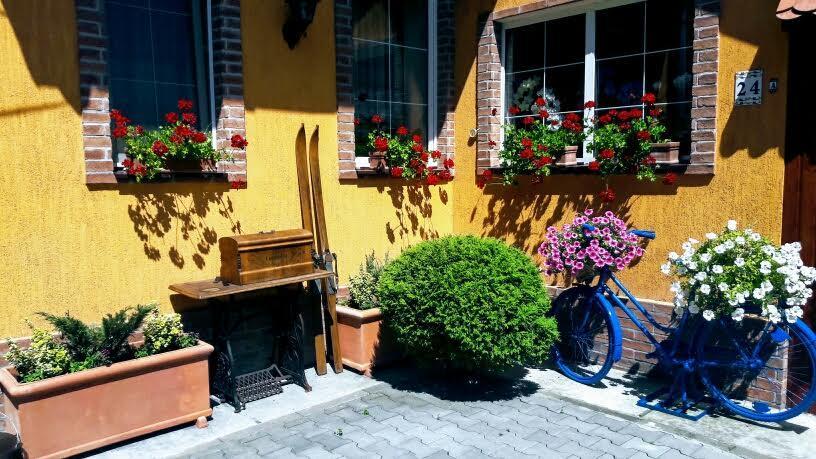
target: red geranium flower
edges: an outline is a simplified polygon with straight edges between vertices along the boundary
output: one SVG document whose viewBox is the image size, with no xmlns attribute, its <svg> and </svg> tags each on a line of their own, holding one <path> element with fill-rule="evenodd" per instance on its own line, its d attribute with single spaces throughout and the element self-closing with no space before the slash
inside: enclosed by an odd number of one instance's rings
<svg viewBox="0 0 816 459">
<path fill-rule="evenodd" d="M 372 116 L 371 121 L 371 122 L 375 124 L 379 124 L 383 122 L 383 118 L 380 115 L 376 114 Z"/>
<path fill-rule="evenodd" d="M 429 158 L 429 154 L 428 153 L 423 151 L 423 152 L 420 153 L 420 160 L 423 162 L 427 162 Z"/>
<path fill-rule="evenodd" d="M 552 158 L 548 156 L 543 156 L 535 161 L 535 165 L 539 168 L 542 168 L 552 163 Z"/>
<path fill-rule="evenodd" d="M 122 164 L 124 168 L 129 168 L 133 165 L 133 161 L 129 158 L 128 158 L 124 160 Z"/>
<path fill-rule="evenodd" d="M 544 98 L 542 97 L 538 97 L 536 100 L 535 104 L 540 108 L 545 106 L 546 104 L 546 102 Z"/>
<path fill-rule="evenodd" d="M 599 195 L 600 199 L 604 202 L 611 202 L 615 200 L 616 198 L 615 192 L 610 188 L 607 188 L 599 193 Z"/>
<path fill-rule="evenodd" d="M 422 143 L 422 136 L 418 134 L 414 134 L 412 137 L 412 141 L 415 143 Z"/>
<path fill-rule="evenodd" d="M 530 148 L 526 148 L 520 152 L 519 156 L 524 159 L 529 159 L 533 157 L 533 152 Z"/>
<path fill-rule="evenodd" d="M 178 114 L 174 112 L 169 112 L 164 115 L 164 118 L 166 122 L 170 124 L 174 124 L 178 122 Z"/>
<path fill-rule="evenodd" d="M 409 162 L 409 166 L 414 169 L 418 168 L 420 165 L 420 163 L 418 159 L 416 158 L 412 158 Z"/>
<path fill-rule="evenodd" d="M 649 112 L 650 116 L 654 117 L 658 117 L 662 115 L 662 110 L 660 109 L 651 109 Z"/>
<path fill-rule="evenodd" d="M 550 122 L 552 126 L 558 126 L 560 124 L 559 120 L 555 119 L 554 120 L 550 120 L 552 121 Z"/>
<path fill-rule="evenodd" d="M 608 124 L 612 122 L 612 116 L 608 114 L 606 114 L 599 117 L 599 122 L 602 124 Z"/>
<path fill-rule="evenodd" d="M 614 109 L 613 109 L 608 112 L 610 116 L 614 116 L 612 117 L 618 116 L 618 111 Z"/>
<path fill-rule="evenodd" d="M 652 93 L 645 93 L 641 99 L 641 100 L 644 104 L 651 105 L 655 103 L 656 101 L 656 96 Z"/>
<path fill-rule="evenodd" d="M 496 146 L 498 144 L 493 140 L 489 140 L 488 143 L 489 146 L 492 147 Z"/>
<path fill-rule="evenodd" d="M 547 119 L 549 116 L 549 112 L 546 110 L 540 110 L 539 113 L 540 118 L 545 119 Z"/>
<path fill-rule="evenodd" d="M 596 103 L 593 101 L 588 101 L 584 104 L 584 108 L 587 109 L 591 109 L 596 107 Z"/>
<path fill-rule="evenodd" d="M 438 172 L 438 177 L 444 181 L 446 181 L 451 180 L 452 176 L 451 172 L 449 170 L 445 169 Z"/>
<path fill-rule="evenodd" d="M 600 163 L 597 161 L 593 161 L 589 163 L 587 167 L 589 171 L 599 171 L 600 169 Z"/>
<path fill-rule="evenodd" d="M 429 174 L 426 179 L 427 186 L 428 185 L 432 185 L 430 186 L 437 185 L 439 182 L 439 176 L 435 174 Z"/>
<path fill-rule="evenodd" d="M 570 113 L 566 115 L 566 120 L 575 123 L 580 122 L 581 119 L 580 118 L 576 113 Z"/>
<path fill-rule="evenodd" d="M 179 110 L 185 112 L 191 111 L 193 107 L 193 103 L 191 100 L 185 99 L 179 99 L 177 105 Z"/>
<path fill-rule="evenodd" d="M 110 112 L 110 116 L 115 122 L 119 122 L 119 120 L 123 118 L 123 116 L 120 110 L 116 109 L 112 109 Z"/>
<path fill-rule="evenodd" d="M 523 147 L 527 148 L 532 147 L 533 143 L 531 139 L 524 137 L 521 142 Z"/>
<path fill-rule="evenodd" d="M 625 111 L 621 111 L 618 115 L 619 120 L 624 121 L 626 121 L 631 118 L 631 116 L 630 112 L 623 110 Z"/>
<path fill-rule="evenodd" d="M 231 146 L 234 148 L 242 148 L 242 149 L 248 146 L 248 142 L 240 135 L 236 134 L 231 137 Z"/>
<path fill-rule="evenodd" d="M 184 113 L 183 112 L 182 117 L 183 122 L 188 123 L 186 124 L 194 125 L 197 121 L 197 116 L 193 113 Z"/>
<path fill-rule="evenodd" d="M 533 124 L 534 120 L 532 117 L 528 116 L 526 117 L 524 117 L 523 120 L 522 119 L 524 125 L 528 126 L 531 124 Z"/>
<path fill-rule="evenodd" d="M 160 140 L 156 140 L 152 145 L 152 151 L 160 157 L 167 153 L 169 150 L 166 144 Z"/>
<path fill-rule="evenodd" d="M 443 163 L 444 167 L 449 169 L 454 167 L 455 164 L 453 159 L 450 158 L 446 158 Z"/>
<path fill-rule="evenodd" d="M 385 137 L 379 136 L 374 139 L 374 144 L 375 150 L 380 152 L 384 152 L 388 150 L 388 141 Z"/>
<path fill-rule="evenodd" d="M 424 146 L 420 143 L 416 143 L 412 146 L 412 150 L 415 152 L 420 153 L 424 151 Z"/>
<path fill-rule="evenodd" d="M 656 164 L 656 159 L 654 156 L 650 155 L 647 156 L 647 157 L 643 159 L 643 164 L 647 165 L 648 166 L 652 166 Z"/>
<path fill-rule="evenodd" d="M 193 132 L 188 126 L 184 125 L 180 125 L 175 128 L 174 133 L 179 136 L 183 138 L 187 138 L 191 136 L 192 136 Z"/>
<path fill-rule="evenodd" d="M 232 190 L 233 189 L 241 189 L 246 188 L 246 181 L 236 180 L 231 182 L 230 182 Z"/>
<path fill-rule="evenodd" d="M 665 174 L 663 178 L 662 182 L 667 185 L 674 185 L 676 182 L 678 178 L 677 174 L 673 173 L 674 172 L 670 172 L 666 174 Z"/>
<path fill-rule="evenodd" d="M 494 108 L 491 110 L 492 116 L 496 116 L 497 114 L 497 110 L 498 109 Z"/>
<path fill-rule="evenodd" d="M 172 134 L 169 138 L 169 140 L 173 143 L 180 144 L 184 141 L 183 137 L 182 137 L 177 134 Z"/>
<path fill-rule="evenodd" d="M 516 105 L 513 105 L 508 109 L 509 113 L 511 116 L 515 116 L 521 113 L 521 109 Z"/>
<path fill-rule="evenodd" d="M 355 117 L 354 120 L 354 124 L 355 126 L 359 126 L 361 122 L 360 119 Z"/>
<path fill-rule="evenodd" d="M 638 140 L 645 141 L 647 141 L 651 139 L 651 135 L 649 131 L 643 130 L 639 131 L 638 131 L 636 135 Z"/>
<path fill-rule="evenodd" d="M 144 129 L 143 126 L 139 125 L 137 127 L 136 125 L 135 131 L 137 135 L 141 135 L 144 133 Z"/>
<path fill-rule="evenodd" d="M 127 132 L 127 127 L 123 125 L 119 125 L 113 130 L 112 134 L 114 138 L 121 138 L 127 136 L 128 130 Z"/>
<path fill-rule="evenodd" d="M 441 156 L 441 152 L 437 150 L 435 150 L 431 152 L 431 157 L 434 159 L 439 159 Z"/>
<path fill-rule="evenodd" d="M 397 178 L 402 177 L 404 170 L 402 167 L 397 166 L 393 166 L 390 170 L 391 176 Z"/>
<path fill-rule="evenodd" d="M 484 188 L 487 183 L 492 180 L 493 176 L 493 174 L 491 170 L 487 169 L 485 170 L 484 170 L 481 176 L 477 180 L 477 186 L 480 188 Z"/>
<path fill-rule="evenodd" d="M 620 123 L 619 126 L 620 130 L 625 131 L 631 129 L 631 124 L 626 122 L 622 123 Z"/>
<path fill-rule="evenodd" d="M 400 126 L 396 131 L 397 135 L 402 136 L 403 136 L 407 135 L 409 131 L 408 130 L 405 126 Z"/>
<path fill-rule="evenodd" d="M 146 167 L 143 165 L 139 164 L 139 165 L 131 167 L 130 172 L 133 175 L 141 176 L 145 175 L 146 171 Z"/>
<path fill-rule="evenodd" d="M 540 151 L 547 151 L 548 149 L 548 147 L 542 144 L 538 144 L 537 146 L 537 150 Z"/>
<path fill-rule="evenodd" d="M 202 132 L 195 132 L 192 136 L 192 140 L 197 143 L 203 143 L 207 142 L 208 139 L 206 135 Z"/>
<path fill-rule="evenodd" d="M 615 154 L 614 150 L 610 149 L 604 149 L 600 151 L 600 157 L 603 159 L 608 160 L 613 158 Z"/>
<path fill-rule="evenodd" d="M 642 118 L 643 114 L 643 111 L 640 109 L 635 108 L 637 109 L 632 109 L 630 112 L 630 116 L 632 119 L 641 118 Z"/>
</svg>

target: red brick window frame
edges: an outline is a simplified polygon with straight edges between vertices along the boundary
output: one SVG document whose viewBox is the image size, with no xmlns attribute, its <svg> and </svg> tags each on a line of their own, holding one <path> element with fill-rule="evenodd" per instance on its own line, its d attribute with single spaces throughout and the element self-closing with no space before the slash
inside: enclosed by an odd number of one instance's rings
<svg viewBox="0 0 816 459">
<path fill-rule="evenodd" d="M 336 67 L 338 158 L 339 176 L 341 180 L 355 179 L 367 176 L 377 176 L 381 173 L 365 167 L 357 167 L 355 151 L 355 100 L 353 80 L 354 58 L 354 47 L 352 37 L 352 0 L 335 0 L 335 21 Z M 436 90 L 435 107 L 430 112 L 435 114 L 435 148 L 442 153 L 442 158 L 454 158 L 454 70 L 455 0 L 432 0 L 436 5 L 435 36 L 435 66 Z"/>
<path fill-rule="evenodd" d="M 504 22 L 517 20 L 525 15 L 534 15 L 561 9 L 574 8 L 576 14 L 580 14 L 580 0 L 541 0 L 526 5 L 493 12 L 481 21 L 477 57 L 477 174 L 482 174 L 486 169 L 500 169 L 499 153 L 501 146 L 503 111 L 503 68 L 498 35 Z M 718 67 L 720 0 L 694 0 L 695 14 L 693 29 L 693 39 L 691 127 L 691 150 L 687 155 L 687 160 L 670 168 L 675 171 L 687 174 L 714 174 L 716 126 L 716 102 Z"/>
<path fill-rule="evenodd" d="M 78 47 L 86 184 L 111 184 L 130 181 L 129 177 L 117 168 L 114 161 L 110 126 L 109 79 L 107 60 L 109 52 L 105 13 L 105 0 L 75 0 Z M 231 147 L 230 139 L 234 134 L 246 135 L 243 87 L 240 0 L 210 0 L 209 5 L 211 14 L 212 56 L 212 74 L 216 113 L 215 128 L 215 142 L 217 148 L 224 149 L 233 156 L 233 161 L 219 161 L 216 174 L 209 174 L 228 181 L 246 182 L 246 152 Z"/>
</svg>

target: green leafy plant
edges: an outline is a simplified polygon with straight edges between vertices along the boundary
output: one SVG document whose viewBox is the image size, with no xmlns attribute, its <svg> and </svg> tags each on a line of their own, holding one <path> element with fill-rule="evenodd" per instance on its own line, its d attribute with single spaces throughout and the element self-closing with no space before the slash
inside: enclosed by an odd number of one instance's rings
<svg viewBox="0 0 816 459">
<path fill-rule="evenodd" d="M 179 112 L 170 112 L 164 115 L 166 124 L 152 130 L 147 130 L 140 126 L 129 125 L 131 121 L 120 110 L 112 109 L 110 115 L 115 124 L 112 135 L 115 139 L 122 139 L 126 147 L 127 159 L 122 163 L 127 173 L 135 177 L 137 181 L 153 179 L 160 170 L 165 169 L 167 160 L 207 160 L 215 162 L 232 157 L 223 149 L 215 149 L 210 134 L 196 129 L 197 117 L 192 111 L 194 102 L 182 98 L 178 102 Z M 229 140 L 232 148 L 243 149 L 249 144 L 242 136 L 236 134 Z"/>
<path fill-rule="evenodd" d="M 176 313 L 160 314 L 157 310 L 153 310 L 146 318 L 144 322 L 143 329 L 144 343 L 140 346 L 136 353 L 138 357 L 142 357 L 195 346 L 197 342 L 196 335 L 184 331 L 180 315 Z"/>
<path fill-rule="evenodd" d="M 350 300 L 348 305 L 356 309 L 364 310 L 379 307 L 379 303 L 376 290 L 381 273 L 388 261 L 388 256 L 386 255 L 383 260 L 377 259 L 373 251 L 365 256 L 365 260 L 361 265 L 357 274 L 351 276 L 349 283 L 349 288 Z"/>
<path fill-rule="evenodd" d="M 471 236 L 451 236 L 424 242 L 408 249 L 383 269 L 378 288 L 378 295 L 386 323 L 394 332 L 396 340 L 407 352 L 421 363 L 469 371 L 487 372 L 504 370 L 519 364 L 539 364 L 547 359 L 550 347 L 558 336 L 555 321 L 546 316 L 550 301 L 537 268 L 526 254 L 495 239 L 482 239 Z"/>
<path fill-rule="evenodd" d="M 21 382 L 26 383 L 61 375 L 68 373 L 71 369 L 71 357 L 67 348 L 61 343 L 57 342 L 49 331 L 34 327 L 29 323 L 32 330 L 31 345 L 27 348 L 22 348 L 16 343 L 9 340 L 8 351 L 3 357 L 14 366 Z"/>
</svg>

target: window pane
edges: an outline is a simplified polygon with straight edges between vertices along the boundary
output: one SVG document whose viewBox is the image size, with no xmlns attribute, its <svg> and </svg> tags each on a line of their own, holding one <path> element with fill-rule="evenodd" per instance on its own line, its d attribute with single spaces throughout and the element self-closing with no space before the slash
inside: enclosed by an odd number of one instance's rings
<svg viewBox="0 0 816 459">
<path fill-rule="evenodd" d="M 428 85 L 428 61 L 427 51 L 422 51 L 409 48 L 391 47 L 391 101 L 417 103 L 423 104 L 427 102 L 426 98 Z"/>
<path fill-rule="evenodd" d="M 423 135 L 423 139 L 427 141 L 426 135 L 428 123 L 427 116 L 428 111 L 426 105 L 411 105 L 395 103 L 391 105 L 391 121 L 390 128 L 393 130 L 402 125 L 413 131 L 418 131 Z"/>
<path fill-rule="evenodd" d="M 386 42 L 388 39 L 388 0 L 354 0 L 352 8 L 352 31 L 353 37 Z"/>
<path fill-rule="evenodd" d="M 380 44 L 354 40 L 354 58 L 353 81 L 356 100 L 363 101 L 371 99 L 384 101 L 388 100 L 388 87 L 387 83 L 388 73 L 388 46 Z"/>
<path fill-rule="evenodd" d="M 195 84 L 195 52 L 193 36 L 193 26 L 188 4 L 188 11 L 184 14 L 176 14 L 157 12 L 151 13 L 151 24 L 155 70 L 155 79 L 160 82 L 168 82 L 190 84 Z"/>
<path fill-rule="evenodd" d="M 667 125 L 667 137 L 673 141 L 678 141 L 681 143 L 680 148 L 681 153 L 686 153 L 690 151 L 691 141 L 691 103 L 671 104 L 664 106 L 658 106 L 665 111 L 664 120 Z"/>
<path fill-rule="evenodd" d="M 596 89 L 597 101 L 600 107 L 611 107 L 638 104 L 643 94 L 643 56 L 636 56 L 597 62 L 597 78 Z"/>
<path fill-rule="evenodd" d="M 158 10 L 167 12 L 184 13 L 189 13 L 190 5 L 189 6 L 190 0 L 151 0 L 149 1 L 151 9 Z M 141 0 L 140 4 L 144 2 L 144 0 Z"/>
<path fill-rule="evenodd" d="M 646 36 L 646 47 L 648 51 L 671 49 L 692 45 L 693 35 L 694 8 L 691 0 L 652 0 L 647 3 L 646 10 L 647 19 L 646 24 L 647 29 Z"/>
<path fill-rule="evenodd" d="M 582 108 L 584 101 L 584 64 L 567 66 L 548 69 L 545 76 L 546 97 L 554 101 L 552 110 L 557 111 L 572 111 Z"/>
<path fill-rule="evenodd" d="M 522 109 L 522 114 L 530 114 L 531 106 L 535 103 L 536 98 L 543 94 L 543 81 L 542 72 L 526 72 L 508 76 L 507 81 L 507 85 L 506 102 L 508 106 L 517 106 Z"/>
<path fill-rule="evenodd" d="M 674 102 L 691 100 L 691 89 L 693 80 L 691 72 L 692 58 L 692 52 L 689 48 L 680 50 L 646 55 L 646 91 L 656 94 L 658 102 Z"/>
<path fill-rule="evenodd" d="M 111 78 L 124 78 L 142 80 L 153 80 L 153 66 L 151 46 L 149 41 L 150 31 L 150 20 L 148 10 L 127 6 L 114 2 L 110 2 L 107 6 L 107 22 L 108 30 L 118 31 L 114 34 L 110 34 L 109 47 L 109 69 Z"/>
<path fill-rule="evenodd" d="M 181 98 L 189 99 L 195 102 L 197 100 L 196 87 L 193 85 L 183 85 L 160 83 L 156 83 L 156 100 L 158 108 L 158 113 L 161 118 L 165 113 L 173 111 L 178 111 L 177 105 L 177 101 Z M 208 117 L 203 117 L 197 125 L 197 127 L 207 127 L 206 125 Z M 206 114 L 207 108 L 198 107 L 196 102 L 195 111 L 200 114 Z M 206 124 L 202 126 L 202 122 Z"/>
<path fill-rule="evenodd" d="M 614 8 L 599 10 L 596 14 L 596 53 L 598 58 L 605 58 L 626 55 L 643 52 L 644 45 L 643 41 L 644 27 L 644 3 L 638 3 Z M 664 4 L 667 0 L 661 0 Z"/>
<path fill-rule="evenodd" d="M 585 15 L 578 15 L 547 22 L 546 31 L 546 66 L 569 64 L 584 62 L 585 57 Z"/>
<path fill-rule="evenodd" d="M 534 69 L 539 69 L 544 67 L 544 32 L 545 28 L 543 24 L 534 24 L 534 25 L 513 29 L 510 35 L 510 42 L 511 54 L 508 68 L 515 72 Z"/>
<path fill-rule="evenodd" d="M 427 17 L 428 7 L 427 0 L 412 0 L 408 1 L 392 0 L 390 3 L 391 43 L 427 49 L 427 38 L 428 34 L 427 27 L 428 20 Z"/>
</svg>

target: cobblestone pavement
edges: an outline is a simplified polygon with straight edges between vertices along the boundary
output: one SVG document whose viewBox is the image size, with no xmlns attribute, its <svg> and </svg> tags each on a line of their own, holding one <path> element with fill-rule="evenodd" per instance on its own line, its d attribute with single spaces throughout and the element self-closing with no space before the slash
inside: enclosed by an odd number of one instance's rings
<svg viewBox="0 0 816 459">
<path fill-rule="evenodd" d="M 535 392 L 493 401 L 453 401 L 425 393 L 399 390 L 383 384 L 355 394 L 354 398 L 332 403 L 261 424 L 190 451 L 183 457 L 200 458 L 298 457 L 317 458 L 437 458 L 446 457 L 469 458 L 494 457 L 521 458 L 525 457 L 566 458 L 733 458 L 737 456 L 698 442 L 655 430 Z"/>
</svg>

